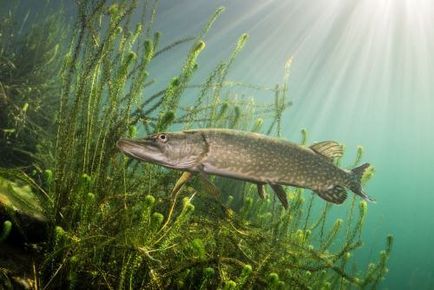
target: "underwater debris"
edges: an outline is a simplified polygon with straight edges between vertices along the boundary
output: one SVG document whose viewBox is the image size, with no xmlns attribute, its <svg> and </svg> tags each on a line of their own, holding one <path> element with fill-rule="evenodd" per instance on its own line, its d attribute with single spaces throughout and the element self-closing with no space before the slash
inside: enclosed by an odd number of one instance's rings
<svg viewBox="0 0 434 290">
<path fill-rule="evenodd" d="M 38 246 L 27 246 L 30 244 L 39 243 L 47 240 L 48 220 L 36 194 L 32 191 L 28 185 L 22 185 L 0 176 L 0 220 L 1 224 L 0 229 L 0 289 L 34 289 L 35 284 L 32 275 L 32 267 L 35 267 L 35 261 L 41 258 L 37 252 Z M 3 169 L 0 172 L 5 173 Z"/>
<path fill-rule="evenodd" d="M 11 220 L 5 221 L 3 225 L 5 230 L 4 230 L 0 241 L 6 238 L 11 231 L 11 227 L 15 235 L 21 237 L 17 240 L 28 242 L 40 241 L 45 239 L 48 223 L 45 211 L 40 202 L 36 194 L 32 192 L 31 188 L 27 185 L 20 185 L 4 178 L 0 176 L 0 218 L 7 217 Z"/>
<path fill-rule="evenodd" d="M 333 162 L 337 158 L 342 157 L 343 151 L 342 146 L 332 141 L 327 141 L 314 144 L 308 148 L 280 139 L 271 138 L 261 134 L 227 129 L 197 129 L 174 133 L 160 133 L 152 135 L 144 139 L 120 139 L 117 143 L 118 148 L 128 155 L 139 160 L 154 163 L 170 168 L 193 172 L 197 172 L 202 176 L 209 174 L 230 177 L 258 184 L 258 194 L 263 197 L 263 184 L 269 184 L 274 191 L 284 207 L 288 209 L 288 203 L 285 191 L 282 188 L 282 184 L 311 189 L 325 200 L 339 205 L 347 198 L 346 188 L 368 201 L 374 201 L 363 192 L 360 183 L 364 172 L 370 164 L 364 164 L 349 171 L 345 171 L 337 167 Z"/>
</svg>

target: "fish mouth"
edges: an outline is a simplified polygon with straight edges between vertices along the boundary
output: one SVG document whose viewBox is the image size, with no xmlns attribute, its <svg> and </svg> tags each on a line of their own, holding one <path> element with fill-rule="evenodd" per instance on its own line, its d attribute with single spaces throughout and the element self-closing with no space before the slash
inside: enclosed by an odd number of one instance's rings
<svg viewBox="0 0 434 290">
<path fill-rule="evenodd" d="M 119 139 L 116 144 L 119 150 L 128 155 L 136 159 L 147 161 L 155 161 L 162 152 L 161 151 L 152 140 L 144 139 L 135 140 L 123 138 Z"/>
</svg>

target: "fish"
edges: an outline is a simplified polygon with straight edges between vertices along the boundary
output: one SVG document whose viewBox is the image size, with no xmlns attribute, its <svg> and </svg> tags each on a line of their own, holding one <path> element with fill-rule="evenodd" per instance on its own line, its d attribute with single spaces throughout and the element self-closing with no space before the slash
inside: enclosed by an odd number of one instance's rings
<svg viewBox="0 0 434 290">
<path fill-rule="evenodd" d="M 361 185 L 362 176 L 370 164 L 366 163 L 350 170 L 340 168 L 333 161 L 343 155 L 343 146 L 335 141 L 325 141 L 314 144 L 308 147 L 294 143 L 284 139 L 263 135 L 258 133 L 229 129 L 218 129 L 208 128 L 186 130 L 178 132 L 165 132 L 157 133 L 141 139 L 133 139 L 123 138 L 119 139 L 116 145 L 124 154 L 141 161 L 153 163 L 169 168 L 198 174 L 206 178 L 210 175 L 222 176 L 255 183 L 260 197 L 265 198 L 264 186 L 269 185 L 278 197 L 284 208 L 288 209 L 288 199 L 283 186 L 288 186 L 309 189 L 326 201 L 336 204 L 342 204 L 347 197 L 347 189 L 370 203 L 375 201 L 364 192 Z"/>
</svg>

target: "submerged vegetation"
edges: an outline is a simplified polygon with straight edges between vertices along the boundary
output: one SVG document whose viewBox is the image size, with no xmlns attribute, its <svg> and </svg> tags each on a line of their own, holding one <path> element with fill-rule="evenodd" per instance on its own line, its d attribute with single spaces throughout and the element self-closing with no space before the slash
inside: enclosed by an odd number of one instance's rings
<svg viewBox="0 0 434 290">
<path fill-rule="evenodd" d="M 37 145 L 47 141 L 54 124 L 54 114 L 58 106 L 57 101 L 59 82 L 58 76 L 62 60 L 59 54 L 63 36 L 63 32 L 60 24 L 60 13 L 54 13 L 35 24 L 31 25 L 29 18 L 34 18 L 38 15 L 30 15 L 30 11 L 26 11 L 22 19 L 17 17 L 18 2 L 0 1 L 0 5 L 3 7 L 0 20 L 0 167 L 27 166 L 34 160 L 39 157 Z"/>
<path fill-rule="evenodd" d="M 160 47 L 160 34 L 152 29 L 159 1 L 126 1 L 115 3 L 100 1 L 77 1 L 77 16 L 72 32 L 72 40 L 65 52 L 51 56 L 63 61 L 57 94 L 60 98 L 56 115 L 57 130 L 50 136 L 34 132 L 47 153 L 33 158 L 32 178 L 23 173 L 14 175 L 22 182 L 29 183 L 44 205 L 49 226 L 48 235 L 40 253 L 40 259 L 35 263 L 31 287 L 38 289 L 253 289 L 321 289 L 376 288 L 387 271 L 387 262 L 392 246 L 392 237 L 387 237 L 385 250 L 380 253 L 379 258 L 364 269 L 353 262 L 353 252 L 362 245 L 362 232 L 368 204 L 355 198 L 349 204 L 345 219 L 331 220 L 330 216 L 333 206 L 325 203 L 319 215 L 315 213 L 317 198 L 301 189 L 287 189 L 291 209 L 286 211 L 270 196 L 263 200 L 258 199 L 255 187 L 247 183 L 219 178 L 213 180 L 223 193 L 217 198 L 209 195 L 205 185 L 194 179 L 175 196 L 170 193 L 181 173 L 127 159 L 117 151 L 115 143 L 122 136 L 136 136 L 177 127 L 228 127 L 280 135 L 282 114 L 290 104 L 287 97 L 287 84 L 290 61 L 286 64 L 282 84 L 270 89 L 227 81 L 229 71 L 248 38 L 246 34 L 240 36 L 227 60 L 222 60 L 201 84 L 192 84 L 193 77 L 200 73 L 200 54 L 206 47 L 206 35 L 224 9 L 218 9 L 197 37 L 177 40 L 165 47 Z M 149 66 L 181 44 L 191 46 L 178 73 L 162 90 L 154 89 Z M 275 102 L 261 107 L 240 93 L 245 86 L 270 94 Z M 10 220 L 4 220 L 0 241 L 4 243 L 13 225 Z M 41 55 L 38 59 L 50 70 L 56 67 Z M 187 92 L 195 97 L 189 106 L 182 105 Z M 302 133 L 302 144 L 308 141 L 305 129 Z M 32 33 L 37 43 L 43 42 L 41 36 Z M 360 148 L 355 163 L 359 163 L 363 156 Z M 15 174 L 0 171 L 8 179 Z M 28 95 L 18 94 L 26 104 Z M 52 95 L 53 100 L 43 100 L 43 104 L 51 103 L 56 97 Z M 15 119 L 5 114 L 8 122 Z"/>
</svg>

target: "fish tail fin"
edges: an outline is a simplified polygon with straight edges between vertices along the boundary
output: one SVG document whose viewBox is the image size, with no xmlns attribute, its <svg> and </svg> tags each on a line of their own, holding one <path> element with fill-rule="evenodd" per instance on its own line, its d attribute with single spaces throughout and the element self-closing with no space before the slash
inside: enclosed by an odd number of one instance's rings
<svg viewBox="0 0 434 290">
<path fill-rule="evenodd" d="M 363 190 L 361 185 L 361 181 L 364 174 L 366 170 L 370 167 L 370 163 L 365 163 L 361 165 L 352 169 L 351 172 L 352 182 L 350 188 L 352 191 L 361 197 L 365 200 L 369 202 L 374 202 L 375 204 L 375 200 L 367 195 Z"/>
</svg>

